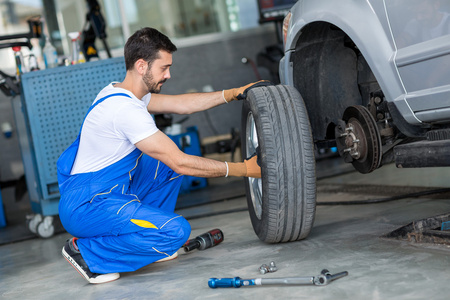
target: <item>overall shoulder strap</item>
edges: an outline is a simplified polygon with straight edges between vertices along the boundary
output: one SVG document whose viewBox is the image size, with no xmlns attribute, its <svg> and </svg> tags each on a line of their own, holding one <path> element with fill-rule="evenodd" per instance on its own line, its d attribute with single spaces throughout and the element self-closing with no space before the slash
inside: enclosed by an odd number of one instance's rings
<svg viewBox="0 0 450 300">
<path fill-rule="evenodd" d="M 106 96 L 100 99 L 90 106 L 86 114 L 80 127 L 79 134 L 77 135 L 80 135 L 84 122 L 86 118 L 93 108 L 97 106 L 97 105 L 101 103 L 105 100 L 111 97 L 116 96 L 122 96 L 130 98 L 132 98 L 131 96 L 125 93 L 115 93 Z"/>
<path fill-rule="evenodd" d="M 125 93 L 115 93 L 106 96 L 100 99 L 92 105 L 90 107 L 86 115 L 87 116 L 91 110 L 99 104 L 103 102 L 105 100 L 111 97 L 116 96 L 122 96 L 130 98 L 132 98 L 131 96 Z"/>
</svg>

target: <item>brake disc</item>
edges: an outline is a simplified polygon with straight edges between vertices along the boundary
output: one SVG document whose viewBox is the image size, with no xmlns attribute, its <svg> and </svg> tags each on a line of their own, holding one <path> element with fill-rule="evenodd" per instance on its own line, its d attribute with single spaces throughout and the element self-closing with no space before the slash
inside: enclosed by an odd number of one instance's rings
<svg viewBox="0 0 450 300">
<path fill-rule="evenodd" d="M 376 122 L 369 112 L 365 107 L 357 105 L 348 107 L 344 112 L 343 116 L 335 130 L 337 147 L 340 154 L 346 162 L 351 162 L 355 169 L 361 173 L 370 173 L 379 167 L 381 163 L 382 153 L 382 146 L 381 137 Z"/>
</svg>

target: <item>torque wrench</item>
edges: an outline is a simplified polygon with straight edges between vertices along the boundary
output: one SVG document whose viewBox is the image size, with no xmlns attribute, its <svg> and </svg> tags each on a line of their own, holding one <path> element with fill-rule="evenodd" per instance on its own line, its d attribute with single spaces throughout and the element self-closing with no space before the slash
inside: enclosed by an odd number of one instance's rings
<svg viewBox="0 0 450 300">
<path fill-rule="evenodd" d="M 343 277 L 348 275 L 347 271 L 340 272 L 332 275 L 328 270 L 324 269 L 319 276 L 314 276 L 301 277 L 279 278 L 266 278 L 244 279 L 239 278 L 241 277 L 227 278 L 210 278 L 207 285 L 211 288 L 220 288 L 233 287 L 238 288 L 242 286 L 250 286 L 273 285 L 326 285 L 332 281 Z"/>
</svg>

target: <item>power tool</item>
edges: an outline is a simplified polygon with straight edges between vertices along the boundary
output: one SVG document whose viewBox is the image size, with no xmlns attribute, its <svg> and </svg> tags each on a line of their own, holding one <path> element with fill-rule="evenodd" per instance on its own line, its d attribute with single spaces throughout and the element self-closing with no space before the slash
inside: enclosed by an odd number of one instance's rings
<svg viewBox="0 0 450 300">
<path fill-rule="evenodd" d="M 191 251 L 195 249 L 202 250 L 215 246 L 220 243 L 224 240 L 224 236 L 222 231 L 219 229 L 213 229 L 201 235 L 200 235 L 193 239 L 188 240 L 183 246 L 185 252 L 187 252 Z"/>
</svg>

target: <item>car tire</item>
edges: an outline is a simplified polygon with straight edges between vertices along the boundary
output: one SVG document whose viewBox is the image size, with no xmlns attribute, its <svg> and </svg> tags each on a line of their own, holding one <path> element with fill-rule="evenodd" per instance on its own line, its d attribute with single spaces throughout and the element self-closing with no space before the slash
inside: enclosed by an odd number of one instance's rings
<svg viewBox="0 0 450 300">
<path fill-rule="evenodd" d="M 262 175 L 262 179 L 245 178 L 248 208 L 253 228 L 260 240 L 269 243 L 274 243 L 294 241 L 306 238 L 310 232 L 314 222 L 316 202 L 316 185 L 314 149 L 310 125 L 305 105 L 299 93 L 294 87 L 282 85 L 253 88 L 249 91 L 242 110 L 242 154 L 245 159 L 258 152 Z"/>
</svg>

